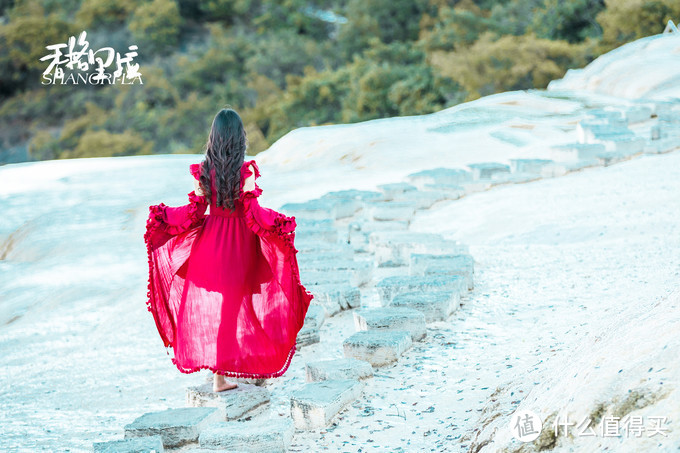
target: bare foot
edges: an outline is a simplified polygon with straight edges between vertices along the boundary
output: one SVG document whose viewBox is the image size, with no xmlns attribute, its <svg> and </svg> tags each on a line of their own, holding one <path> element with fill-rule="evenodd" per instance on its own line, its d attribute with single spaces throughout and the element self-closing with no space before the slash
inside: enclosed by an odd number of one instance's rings
<svg viewBox="0 0 680 453">
<path fill-rule="evenodd" d="M 215 392 L 219 392 L 236 388 L 239 384 L 229 381 L 227 381 L 223 375 L 215 374 L 214 373 L 213 390 Z"/>
</svg>

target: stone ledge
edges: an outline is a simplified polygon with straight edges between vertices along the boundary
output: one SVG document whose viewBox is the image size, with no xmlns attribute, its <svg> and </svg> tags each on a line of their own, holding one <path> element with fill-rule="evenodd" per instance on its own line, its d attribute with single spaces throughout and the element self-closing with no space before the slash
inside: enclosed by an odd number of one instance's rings
<svg viewBox="0 0 680 453">
<path fill-rule="evenodd" d="M 197 407 L 214 407 L 218 409 L 223 420 L 232 420 L 240 418 L 246 414 L 259 409 L 264 409 L 270 400 L 270 392 L 265 388 L 250 384 L 239 383 L 237 388 L 221 392 L 213 392 L 211 383 L 207 383 L 202 385 L 187 388 L 186 399 L 188 406 Z"/>
<path fill-rule="evenodd" d="M 347 379 L 360 380 L 373 377 L 373 369 L 371 364 L 365 361 L 352 358 L 341 358 L 311 362 L 306 363 L 306 382 L 314 382 L 328 380 L 338 380 Z"/>
<path fill-rule="evenodd" d="M 291 415 L 297 429 L 312 429 L 326 427 L 335 415 L 347 405 L 358 398 L 362 394 L 364 384 L 360 381 L 351 379 L 327 380 L 309 383 L 305 384 L 302 388 L 294 392 L 291 397 Z"/>
<path fill-rule="evenodd" d="M 372 366 L 377 367 L 383 366 L 397 361 L 404 352 L 411 347 L 412 343 L 411 335 L 408 331 L 400 330 L 374 330 L 372 331 L 359 331 L 347 338 L 343 342 L 343 348 L 344 356 L 369 362 Z"/>
<path fill-rule="evenodd" d="M 201 431 L 207 426 L 219 420 L 222 416 L 216 407 L 187 407 L 181 408 L 169 409 L 162 411 L 147 413 L 139 417 L 125 427 L 125 439 L 158 435 L 162 437 L 164 447 L 178 447 L 197 440 Z"/>
<path fill-rule="evenodd" d="M 202 432 L 199 438 L 199 444 L 201 448 L 214 450 L 219 449 L 226 449 L 257 453 L 282 453 L 287 451 L 294 434 L 294 427 L 291 418 L 279 417 L 268 419 L 257 419 L 241 422 L 237 421 L 225 422 L 219 422 L 211 425 Z"/>
</svg>

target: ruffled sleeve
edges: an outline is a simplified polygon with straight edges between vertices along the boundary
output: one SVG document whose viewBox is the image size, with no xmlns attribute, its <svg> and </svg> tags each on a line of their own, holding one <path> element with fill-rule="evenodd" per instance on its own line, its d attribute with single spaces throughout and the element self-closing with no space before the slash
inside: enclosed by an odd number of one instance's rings
<svg viewBox="0 0 680 453">
<path fill-rule="evenodd" d="M 261 188 L 257 184 L 257 182 L 254 183 L 255 187 L 253 190 L 244 192 L 243 190 L 246 179 L 247 179 L 254 174 L 255 179 L 256 181 L 260 176 L 260 172 L 255 160 L 245 161 L 241 168 L 241 172 L 240 187 L 241 197 L 259 197 L 262 192 Z M 255 172 L 251 171 L 251 165 Z"/>
<path fill-rule="evenodd" d="M 200 180 L 201 170 L 201 164 L 197 163 L 190 165 L 190 172 L 192 175 L 196 180 Z"/>
<path fill-rule="evenodd" d="M 168 302 L 168 284 L 189 255 L 193 241 L 197 235 L 198 227 L 202 225 L 205 219 L 205 214 L 208 204 L 205 197 L 198 195 L 193 191 L 188 194 L 189 202 L 182 206 L 174 207 L 168 206 L 163 203 L 149 206 L 149 211 L 144 238 L 146 244 L 149 270 L 147 298 L 147 308 L 153 315 L 159 332 L 165 346 L 170 346 L 174 338 L 174 325 L 173 320 L 175 316 Z M 193 164 L 190 168 L 191 173 L 197 180 L 200 176 L 200 164 Z"/>
</svg>

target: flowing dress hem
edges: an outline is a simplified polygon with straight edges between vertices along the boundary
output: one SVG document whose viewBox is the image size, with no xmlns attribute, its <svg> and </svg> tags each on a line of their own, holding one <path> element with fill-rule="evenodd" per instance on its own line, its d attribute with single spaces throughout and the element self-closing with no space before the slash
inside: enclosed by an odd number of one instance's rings
<svg viewBox="0 0 680 453">
<path fill-rule="evenodd" d="M 290 350 L 282 368 L 276 372 L 268 373 L 255 373 L 239 372 L 224 370 L 214 367 L 204 365 L 188 368 L 183 367 L 178 363 L 174 357 L 171 360 L 176 366 L 179 371 L 185 374 L 191 374 L 206 369 L 214 373 L 229 377 L 239 378 L 260 379 L 274 378 L 282 376 L 286 372 L 290 365 L 293 357 L 297 349 L 297 345 L 295 343 Z"/>
</svg>

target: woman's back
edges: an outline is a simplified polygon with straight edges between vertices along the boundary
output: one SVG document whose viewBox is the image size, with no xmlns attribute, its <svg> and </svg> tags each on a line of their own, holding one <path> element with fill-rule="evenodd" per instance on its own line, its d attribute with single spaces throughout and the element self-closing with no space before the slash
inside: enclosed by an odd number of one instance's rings
<svg viewBox="0 0 680 453">
<path fill-rule="evenodd" d="M 181 372 L 190 373 L 207 368 L 218 374 L 239 377 L 277 377 L 285 372 L 295 351 L 295 341 L 312 297 L 300 282 L 294 243 L 295 219 L 260 206 L 256 199 L 262 192 L 254 180 L 261 175 L 254 160 L 241 165 L 238 197 L 232 210 L 217 205 L 214 169 L 211 173 L 210 202 L 193 192 L 189 194 L 191 202 L 185 208 L 187 219 L 167 243 L 155 244 L 149 238 L 150 286 L 149 310 L 153 313 L 165 344 L 173 347 L 175 356 L 172 360 Z M 197 182 L 201 175 L 201 164 L 194 164 L 189 168 Z M 167 219 L 167 209 L 181 209 L 164 207 L 154 221 Z M 203 216 L 209 204 L 211 214 Z M 151 210 L 158 212 L 158 205 Z"/>
</svg>

